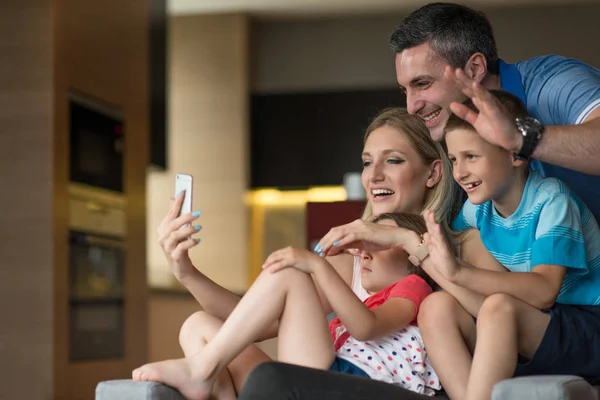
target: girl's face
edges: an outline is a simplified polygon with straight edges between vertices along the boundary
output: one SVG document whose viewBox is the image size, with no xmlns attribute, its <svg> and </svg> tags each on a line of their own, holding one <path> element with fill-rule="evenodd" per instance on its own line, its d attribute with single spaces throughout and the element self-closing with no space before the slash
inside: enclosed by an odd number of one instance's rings
<svg viewBox="0 0 600 400">
<path fill-rule="evenodd" d="M 423 207 L 428 186 L 432 186 L 430 177 L 433 165 L 426 165 L 416 151 L 409 143 L 403 133 L 387 124 L 371 132 L 366 141 L 362 156 L 363 163 L 362 182 L 364 187 L 374 215 L 379 215 L 383 213 L 402 212 L 420 213 Z"/>
<path fill-rule="evenodd" d="M 388 250 L 372 252 L 362 251 L 360 255 L 362 261 L 361 266 L 361 280 L 363 288 L 371 293 L 377 292 L 393 284 L 408 275 L 408 256 L 406 252 L 397 248 Z M 378 222 L 379 224 L 397 226 L 393 220 L 386 219 Z"/>
</svg>

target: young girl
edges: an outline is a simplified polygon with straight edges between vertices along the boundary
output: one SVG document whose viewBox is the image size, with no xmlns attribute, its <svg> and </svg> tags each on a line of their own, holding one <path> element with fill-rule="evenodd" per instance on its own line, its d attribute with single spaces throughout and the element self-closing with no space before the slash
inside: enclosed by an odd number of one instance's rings
<svg viewBox="0 0 600 400">
<path fill-rule="evenodd" d="M 212 388 L 223 369 L 244 349 L 256 340 L 265 329 L 274 324 L 278 324 L 278 346 L 279 361 L 320 369 L 337 371 L 397 384 L 419 393 L 431 395 L 440 387 L 437 377 L 429 364 L 416 322 L 419 306 L 424 298 L 432 292 L 433 280 L 409 262 L 407 252 L 399 248 L 376 252 L 362 251 L 361 285 L 372 295 L 362 303 L 325 259 L 304 249 L 287 248 L 272 253 L 264 263 L 264 270 L 216 334 L 213 319 L 212 334 L 205 335 L 206 345 L 190 357 L 146 365 L 132 372 L 135 380 L 161 381 L 176 388 L 189 399 L 208 399 L 212 394 L 218 398 L 235 397 L 235 393 L 219 393 L 219 384 Z M 427 231 L 422 216 L 411 214 L 382 214 L 372 220 L 383 226 L 402 227 L 422 235 Z M 315 285 L 319 285 L 338 316 L 328 325 Z"/>
</svg>

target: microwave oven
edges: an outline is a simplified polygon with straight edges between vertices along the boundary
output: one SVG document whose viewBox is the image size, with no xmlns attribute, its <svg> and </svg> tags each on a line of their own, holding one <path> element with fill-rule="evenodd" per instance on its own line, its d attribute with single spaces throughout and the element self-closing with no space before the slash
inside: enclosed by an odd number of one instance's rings
<svg viewBox="0 0 600 400">
<path fill-rule="evenodd" d="M 106 190 L 120 193 L 124 192 L 123 181 L 124 167 L 125 125 L 122 111 L 117 107 L 83 94 L 73 91 L 69 92 L 69 105 L 70 181 Z"/>
</svg>

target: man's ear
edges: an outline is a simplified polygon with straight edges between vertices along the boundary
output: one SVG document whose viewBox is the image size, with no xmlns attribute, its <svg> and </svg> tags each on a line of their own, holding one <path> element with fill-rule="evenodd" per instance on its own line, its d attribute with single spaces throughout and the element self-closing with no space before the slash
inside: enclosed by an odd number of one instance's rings
<svg viewBox="0 0 600 400">
<path fill-rule="evenodd" d="M 467 62 L 465 66 L 464 70 L 467 76 L 479 83 L 484 79 L 488 71 L 487 66 L 487 61 L 485 57 L 482 53 L 477 52 L 472 55 Z"/>
<path fill-rule="evenodd" d="M 426 184 L 427 187 L 430 188 L 434 187 L 440 180 L 442 176 L 442 161 L 438 159 L 438 160 L 433 161 L 430 167 L 429 177 L 428 178 Z"/>
</svg>

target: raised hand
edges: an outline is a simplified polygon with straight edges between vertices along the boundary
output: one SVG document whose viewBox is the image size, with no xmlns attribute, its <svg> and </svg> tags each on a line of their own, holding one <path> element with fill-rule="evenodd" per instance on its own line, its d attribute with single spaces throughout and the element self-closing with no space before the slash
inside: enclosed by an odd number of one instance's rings
<svg viewBox="0 0 600 400">
<path fill-rule="evenodd" d="M 460 268 L 460 265 L 456 257 L 452 251 L 443 233 L 440 224 L 435 221 L 435 217 L 433 212 L 428 210 L 424 213 L 424 217 L 428 231 L 424 234 L 423 238 L 425 243 L 428 247 L 430 260 L 438 272 L 445 278 L 450 281 L 453 281 Z"/>
<path fill-rule="evenodd" d="M 486 89 L 481 84 L 467 76 L 462 69 L 454 69 L 448 66 L 445 71 L 446 78 L 453 79 L 455 83 L 463 92 L 467 96 L 471 98 L 479 113 L 475 112 L 467 107 L 463 104 L 456 102 L 451 102 L 450 107 L 451 111 L 459 117 L 470 123 L 485 140 L 493 144 L 512 152 L 519 152 L 522 146 L 523 138 L 517 129 L 514 120 L 497 99 Z"/>
<path fill-rule="evenodd" d="M 168 212 L 159 225 L 157 231 L 160 245 L 175 277 L 179 280 L 194 271 L 194 267 L 189 257 L 188 250 L 197 245 L 200 239 L 188 238 L 202 228 L 198 225 L 191 225 L 191 222 L 197 219 L 200 215 L 200 211 L 178 216 L 183 202 L 184 194 L 183 192 L 170 201 L 170 207 Z M 187 223 L 191 226 L 179 229 Z"/>
<path fill-rule="evenodd" d="M 358 249 L 368 251 L 377 251 L 384 250 L 399 246 L 402 246 L 404 237 L 409 230 L 391 225 L 368 222 L 359 219 L 347 224 L 332 228 L 319 242 L 314 250 L 321 255 L 326 256 L 333 256 L 350 249 Z"/>
<path fill-rule="evenodd" d="M 291 246 L 276 251 L 269 255 L 263 264 L 262 268 L 271 272 L 276 272 L 285 268 L 292 267 L 307 273 L 313 273 L 320 264 L 327 263 L 324 259 L 306 249 L 296 248 Z"/>
</svg>

